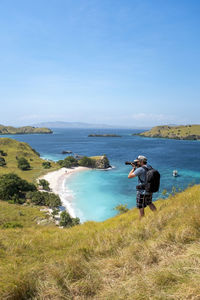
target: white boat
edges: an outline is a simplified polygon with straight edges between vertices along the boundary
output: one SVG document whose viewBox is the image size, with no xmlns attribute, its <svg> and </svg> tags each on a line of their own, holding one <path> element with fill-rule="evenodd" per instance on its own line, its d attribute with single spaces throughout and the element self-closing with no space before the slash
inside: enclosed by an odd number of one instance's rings
<svg viewBox="0 0 200 300">
<path fill-rule="evenodd" d="M 176 177 L 178 176 L 178 171 L 177 170 L 173 170 L 173 176 Z"/>
</svg>

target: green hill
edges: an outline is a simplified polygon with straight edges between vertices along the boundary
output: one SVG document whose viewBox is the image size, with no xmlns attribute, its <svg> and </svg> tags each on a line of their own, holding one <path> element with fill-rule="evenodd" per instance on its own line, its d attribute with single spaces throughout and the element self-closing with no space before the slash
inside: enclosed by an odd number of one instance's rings
<svg viewBox="0 0 200 300">
<path fill-rule="evenodd" d="M 43 128 L 34 127 L 30 126 L 26 126 L 17 128 L 10 126 L 8 126 L 0 125 L 0 135 L 17 134 L 48 134 L 53 133 L 51 129 L 43 127 Z"/>
<path fill-rule="evenodd" d="M 3 158 L 6 162 L 6 166 L 2 167 L 0 165 L 0 176 L 4 174 L 10 173 L 13 172 L 20 176 L 22 178 L 27 180 L 31 182 L 34 181 L 40 176 L 47 173 L 47 171 L 52 171 L 60 168 L 61 167 L 57 164 L 51 161 L 51 168 L 47 170 L 45 169 L 44 168 L 42 164 L 45 160 L 41 159 L 38 153 L 33 149 L 26 143 L 17 141 L 13 139 L 7 138 L 0 138 L 0 157 Z M 23 157 L 27 159 L 31 166 L 31 170 L 23 171 L 18 168 L 17 156 L 18 158 Z M 2 156 L 1 153 L 5 152 L 6 156 Z"/>
<path fill-rule="evenodd" d="M 23 207 L 4 203 L 0 206 L 2 210 L 9 211 L 9 222 L 14 222 L 17 215 L 17 222 L 21 222 L 24 228 L 6 228 L 3 224 L 7 221 L 3 213 L 0 214 L 0 279 L 0 299 L 14 300 L 33 299 L 102 299 L 157 300 L 172 299 L 176 300 L 199 299 L 200 293 L 199 281 L 200 280 L 200 186 L 197 185 L 165 200 L 156 201 L 158 211 L 154 213 L 148 210 L 145 218 L 139 221 L 137 209 L 133 209 L 126 213 L 99 223 L 95 222 L 88 222 L 70 229 L 61 229 L 51 225 L 43 226 L 34 224 L 37 212 L 30 207 Z M 30 217 L 29 221 L 22 221 L 26 216 L 26 209 Z M 19 209 L 23 209 L 22 214 L 18 213 Z"/>
<path fill-rule="evenodd" d="M 170 126 L 164 125 L 166 126 L 158 126 L 154 127 L 150 130 L 139 134 L 141 136 L 150 137 L 163 138 L 178 139 L 191 140 L 195 140 L 200 139 L 200 125 L 195 125 L 175 126 Z"/>
</svg>

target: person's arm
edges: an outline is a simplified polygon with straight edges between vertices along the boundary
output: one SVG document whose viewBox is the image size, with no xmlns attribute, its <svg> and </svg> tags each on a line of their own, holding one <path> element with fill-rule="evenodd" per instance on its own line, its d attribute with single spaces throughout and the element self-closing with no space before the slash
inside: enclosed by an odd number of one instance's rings
<svg viewBox="0 0 200 300">
<path fill-rule="evenodd" d="M 132 164 L 133 168 L 130 172 L 128 176 L 129 180 L 131 178 L 137 177 L 136 176 L 134 173 L 135 169 L 136 169 L 134 165 L 133 166 Z"/>
</svg>

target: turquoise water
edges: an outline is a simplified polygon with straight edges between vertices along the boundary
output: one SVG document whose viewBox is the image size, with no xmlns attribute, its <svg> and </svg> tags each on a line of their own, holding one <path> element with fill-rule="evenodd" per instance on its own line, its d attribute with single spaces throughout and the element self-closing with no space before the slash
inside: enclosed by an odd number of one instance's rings
<svg viewBox="0 0 200 300">
<path fill-rule="evenodd" d="M 131 136 L 131 133 L 139 132 L 138 130 L 116 129 L 54 129 L 54 134 L 50 135 L 19 135 L 7 136 L 28 143 L 41 154 L 42 157 L 54 160 L 62 159 L 66 156 L 60 153 L 64 150 L 70 150 L 78 154 L 90 156 L 106 154 L 114 168 L 106 171 L 98 170 L 85 171 L 71 175 L 67 184 L 67 188 L 71 190 L 73 197 L 72 205 L 76 215 L 83 221 L 90 220 L 101 221 L 113 216 L 117 213 L 114 209 L 118 204 L 127 204 L 129 208 L 134 207 L 136 203 L 135 199 L 136 195 L 135 187 L 136 185 L 136 180 L 126 178 L 131 168 L 123 163 L 127 160 L 132 160 L 141 154 L 147 156 L 150 164 L 154 167 L 158 169 L 161 174 L 161 185 L 159 193 L 154 194 L 154 201 L 162 196 L 162 191 L 166 188 L 168 196 L 174 185 L 177 189 L 184 189 L 190 184 L 195 184 L 200 183 L 200 141 L 186 141 L 163 139 L 155 139 L 136 136 Z M 88 135 L 92 133 L 113 133 L 122 135 L 122 138 L 89 138 Z M 174 169 L 178 169 L 179 175 L 176 179 L 171 175 Z"/>
</svg>

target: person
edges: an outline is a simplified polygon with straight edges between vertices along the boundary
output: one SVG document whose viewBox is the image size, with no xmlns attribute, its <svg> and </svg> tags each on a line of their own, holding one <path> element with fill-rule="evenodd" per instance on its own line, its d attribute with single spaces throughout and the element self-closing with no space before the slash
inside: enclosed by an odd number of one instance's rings
<svg viewBox="0 0 200 300">
<path fill-rule="evenodd" d="M 146 179 L 146 176 L 147 170 L 145 170 L 145 167 L 148 168 L 147 162 L 147 158 L 145 156 L 141 155 L 139 155 L 135 161 L 134 159 L 134 164 L 132 164 L 133 168 L 130 172 L 128 176 L 129 180 L 131 178 L 138 177 L 138 185 L 136 186 L 137 194 L 136 198 L 137 208 L 139 209 L 140 217 L 140 218 L 144 217 L 145 213 L 144 212 L 144 208 L 148 206 L 152 211 L 156 211 L 156 207 L 152 202 L 152 193 L 148 192 L 147 193 L 142 185 L 145 183 Z"/>
</svg>

